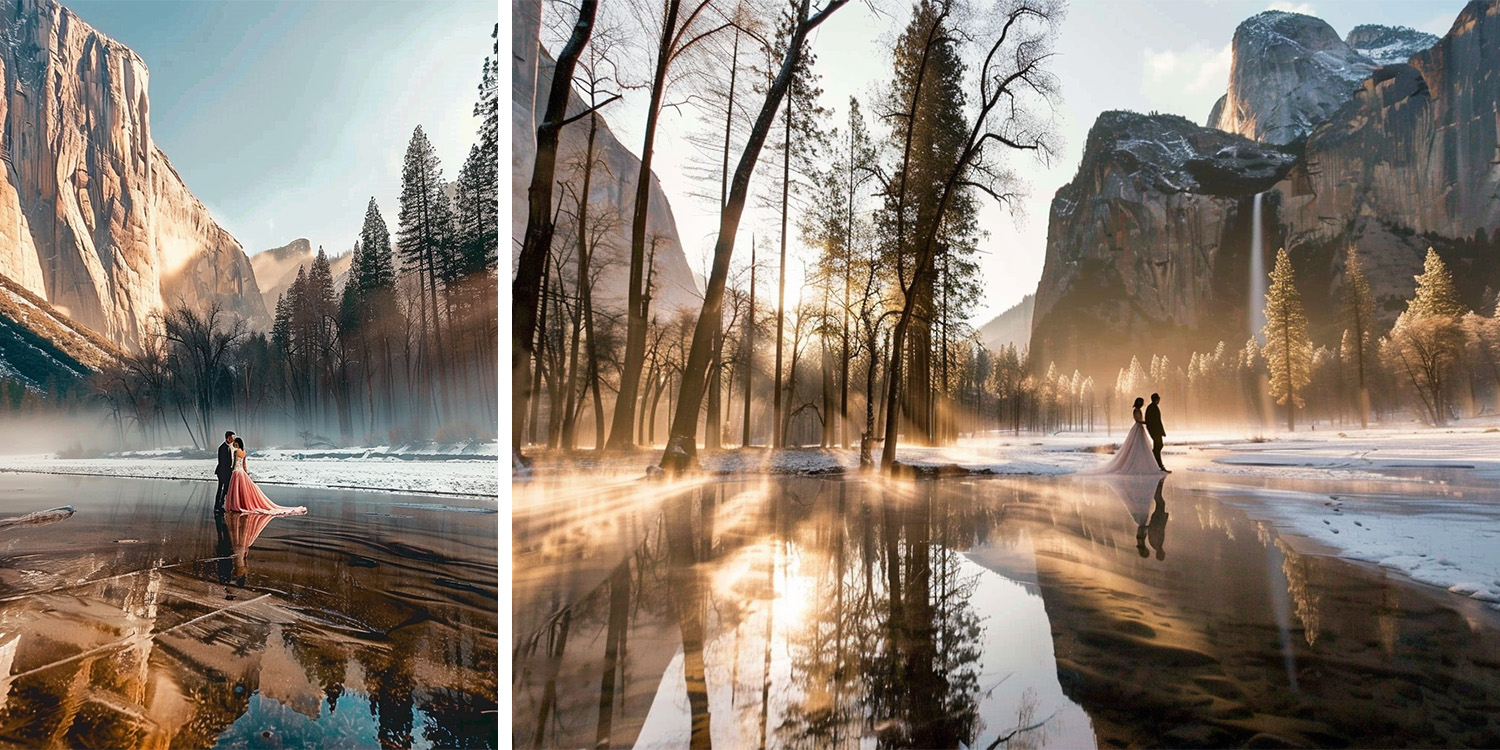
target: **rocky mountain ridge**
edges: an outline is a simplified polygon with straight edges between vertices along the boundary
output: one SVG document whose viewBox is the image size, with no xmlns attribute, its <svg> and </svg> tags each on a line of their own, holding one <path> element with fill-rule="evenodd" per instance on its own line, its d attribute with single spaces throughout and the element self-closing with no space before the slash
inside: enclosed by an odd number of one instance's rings
<svg viewBox="0 0 1500 750">
<path fill-rule="evenodd" d="M 1412 56 L 1431 47 L 1439 41 L 1440 37 L 1403 26 L 1388 26 L 1376 24 L 1363 24 L 1352 28 L 1344 40 L 1347 44 L 1379 66 L 1408 62 Z"/>
<path fill-rule="evenodd" d="M 266 309 L 274 313 L 278 299 L 289 289 L 296 278 L 299 269 L 309 268 L 316 256 L 316 251 L 307 238 L 298 238 L 283 246 L 261 251 L 250 256 L 249 260 L 258 282 Z M 327 254 L 336 291 L 341 291 L 349 270 L 353 257 L 352 251 L 346 250 L 338 254 Z"/>
<path fill-rule="evenodd" d="M 977 331 L 981 344 L 990 351 L 997 352 L 1008 346 L 1014 346 L 1019 350 L 1023 350 L 1028 346 L 1033 317 L 1035 296 L 1028 293 L 1022 300 L 979 327 Z"/>
</svg>

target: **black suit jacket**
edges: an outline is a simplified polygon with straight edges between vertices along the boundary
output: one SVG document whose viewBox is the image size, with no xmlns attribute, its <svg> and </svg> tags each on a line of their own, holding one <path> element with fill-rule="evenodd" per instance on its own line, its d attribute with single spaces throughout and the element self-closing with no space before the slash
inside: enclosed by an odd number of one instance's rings
<svg viewBox="0 0 1500 750">
<path fill-rule="evenodd" d="M 218 461 L 215 474 L 220 477 L 227 477 L 232 474 L 233 456 L 231 449 L 227 443 L 221 443 L 218 452 Z"/>
<path fill-rule="evenodd" d="M 1166 433 L 1162 424 L 1160 411 L 1157 405 L 1153 403 L 1147 406 L 1145 413 L 1145 421 L 1147 432 L 1153 437 L 1165 436 Z"/>
</svg>

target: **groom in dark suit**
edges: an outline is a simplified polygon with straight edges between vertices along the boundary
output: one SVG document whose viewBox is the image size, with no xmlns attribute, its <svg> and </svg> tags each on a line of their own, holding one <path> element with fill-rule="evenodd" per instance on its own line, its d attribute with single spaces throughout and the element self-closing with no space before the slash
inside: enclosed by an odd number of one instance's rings
<svg viewBox="0 0 1500 750">
<path fill-rule="evenodd" d="M 1158 405 L 1160 398 L 1159 394 L 1153 392 L 1150 405 L 1146 407 L 1145 416 L 1146 429 L 1153 441 L 1153 454 L 1161 471 L 1171 473 L 1165 467 L 1162 461 L 1161 452 L 1163 445 L 1163 439 L 1166 433 L 1162 424 L 1160 411 Z"/>
<path fill-rule="evenodd" d="M 224 441 L 218 448 L 218 460 L 215 473 L 218 479 L 218 485 L 214 509 L 214 513 L 223 513 L 225 498 L 232 474 L 233 460 L 233 451 L 231 443 L 235 436 L 234 431 L 226 431 Z"/>
</svg>

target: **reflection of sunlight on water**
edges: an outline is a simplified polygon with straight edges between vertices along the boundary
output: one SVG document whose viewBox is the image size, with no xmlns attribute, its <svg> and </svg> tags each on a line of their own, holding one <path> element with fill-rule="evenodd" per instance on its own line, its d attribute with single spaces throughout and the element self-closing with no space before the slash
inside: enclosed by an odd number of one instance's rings
<svg viewBox="0 0 1500 750">
<path fill-rule="evenodd" d="M 978 710 L 982 724 L 974 746 L 981 747 L 1013 731 L 1041 722 L 1042 727 L 1017 733 L 1005 746 L 1012 748 L 1077 748 L 1097 746 L 1091 720 L 1083 708 L 1064 695 L 1058 678 L 1049 618 L 1042 599 L 1025 581 L 1036 581 L 1033 546 L 1030 534 L 1023 534 L 1015 544 L 997 544 L 973 549 L 963 554 L 959 575 L 975 577 L 977 583 L 970 600 L 983 624 L 983 651 L 979 676 L 980 698 Z"/>
<path fill-rule="evenodd" d="M 802 555 L 799 547 L 794 544 L 788 544 L 783 559 L 780 578 L 773 602 L 773 616 L 779 628 L 794 630 L 802 626 L 807 612 L 812 603 L 816 582 L 811 578 L 801 574 L 801 566 Z"/>
</svg>

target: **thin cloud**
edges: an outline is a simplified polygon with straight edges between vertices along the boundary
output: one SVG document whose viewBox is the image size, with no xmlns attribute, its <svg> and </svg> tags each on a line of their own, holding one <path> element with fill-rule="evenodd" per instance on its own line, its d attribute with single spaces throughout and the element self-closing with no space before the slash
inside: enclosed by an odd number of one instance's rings
<svg viewBox="0 0 1500 750">
<path fill-rule="evenodd" d="M 1142 91 L 1153 110 L 1179 114 L 1195 121 L 1202 121 L 1217 98 L 1225 92 L 1233 57 L 1231 44 L 1216 48 L 1198 44 L 1185 50 L 1158 51 L 1147 49 L 1144 56 L 1144 74 L 1142 80 Z"/>
</svg>

